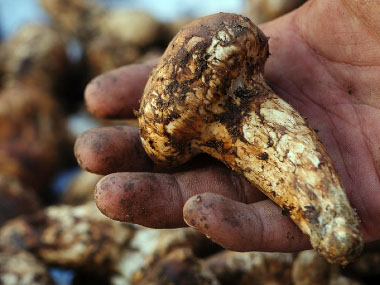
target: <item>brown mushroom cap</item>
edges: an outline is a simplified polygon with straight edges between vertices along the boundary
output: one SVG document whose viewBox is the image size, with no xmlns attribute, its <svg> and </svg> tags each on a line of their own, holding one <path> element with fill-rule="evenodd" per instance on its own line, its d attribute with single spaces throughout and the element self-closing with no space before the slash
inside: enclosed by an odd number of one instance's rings
<svg viewBox="0 0 380 285">
<path fill-rule="evenodd" d="M 255 87 L 259 90 L 267 88 L 260 83 L 264 81 L 262 76 L 265 61 L 268 55 L 268 44 L 265 36 L 248 18 L 234 14 L 219 13 L 196 20 L 183 28 L 172 41 L 159 62 L 153 70 L 152 74 L 147 83 L 141 105 L 139 117 L 140 133 L 147 152 L 156 163 L 173 166 L 182 164 L 200 151 L 191 143 L 200 138 L 208 123 L 215 119 L 227 121 L 231 118 L 233 125 L 233 110 L 228 109 L 229 99 L 225 95 L 237 90 L 241 84 Z M 237 130 L 231 125 L 229 127 L 232 134 L 236 135 Z"/>
</svg>

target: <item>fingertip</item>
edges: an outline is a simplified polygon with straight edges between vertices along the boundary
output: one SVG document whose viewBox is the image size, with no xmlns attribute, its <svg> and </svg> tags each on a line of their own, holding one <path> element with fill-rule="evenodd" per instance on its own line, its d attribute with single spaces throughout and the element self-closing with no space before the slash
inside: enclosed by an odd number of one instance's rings
<svg viewBox="0 0 380 285">
<path fill-rule="evenodd" d="M 122 147 L 119 142 L 118 138 L 112 138 L 112 134 L 109 130 L 105 131 L 99 128 L 100 129 L 92 129 L 85 132 L 78 137 L 75 143 L 74 148 L 75 155 L 80 166 L 87 171 L 99 174 L 107 174 L 111 172 L 109 168 L 118 167 L 121 162 L 118 157 Z"/>
<path fill-rule="evenodd" d="M 134 127 L 125 126 L 123 127 L 111 127 L 97 128 L 89 130 L 80 135 L 77 139 L 74 146 L 74 152 L 80 166 L 87 171 L 103 175 L 115 172 L 126 171 L 149 171 L 153 167 L 153 163 L 147 156 L 142 146 L 139 138 L 138 129 Z"/>
<path fill-rule="evenodd" d="M 102 213 L 110 218 L 115 220 L 137 224 L 153 228 L 166 228 L 181 227 L 185 226 L 181 211 L 183 203 L 177 187 L 171 175 L 165 174 L 141 173 L 116 173 L 108 175 L 101 179 L 96 186 L 95 193 L 95 200 L 98 207 Z"/>
<path fill-rule="evenodd" d="M 84 100 L 87 108 L 90 113 L 97 117 L 102 118 L 105 116 L 107 116 L 107 112 L 101 106 L 103 101 L 101 95 L 104 91 L 102 87 L 103 86 L 102 81 L 102 75 L 100 75 L 91 80 L 86 86 L 84 92 Z"/>
<path fill-rule="evenodd" d="M 134 219 L 131 212 L 134 201 L 129 197 L 128 192 L 132 191 L 132 192 L 139 188 L 140 185 L 136 184 L 135 178 L 133 174 L 129 175 L 126 173 L 115 173 L 106 176 L 99 180 L 95 187 L 94 198 L 96 204 L 99 210 L 106 216 L 114 220 L 125 222 L 129 222 L 133 223 Z M 136 211 L 139 211 L 134 207 Z"/>
<path fill-rule="evenodd" d="M 91 142 L 92 137 L 91 132 L 92 131 L 86 131 L 78 136 L 75 142 L 74 147 L 74 154 L 80 167 L 85 170 L 94 173 L 98 173 L 93 169 L 97 169 L 96 164 L 94 166 L 93 163 L 97 161 L 93 159 L 90 158 L 92 158 L 89 151 L 89 145 Z"/>
<path fill-rule="evenodd" d="M 150 72 L 153 66 L 154 62 L 148 62 L 150 63 L 128 65 L 105 73 L 96 77 L 86 86 L 84 94 L 86 105 L 89 111 L 96 117 L 110 119 L 129 118 L 134 117 L 134 110 L 138 110 L 139 106 L 139 100 L 141 97 Z"/>
<path fill-rule="evenodd" d="M 119 70 L 114 70 L 98 76 L 94 79 L 86 86 L 84 94 L 85 102 L 87 109 L 95 116 L 99 118 L 110 119 L 125 118 L 129 118 L 133 117 L 133 111 L 139 108 L 138 99 L 133 88 L 137 87 L 126 78 L 121 77 L 126 73 Z M 132 67 L 124 67 L 126 69 Z M 138 88 L 139 92 L 142 88 Z"/>
<path fill-rule="evenodd" d="M 238 251 L 247 251 L 251 249 L 244 236 L 244 231 L 242 217 L 238 219 L 229 211 L 233 210 L 233 206 L 232 200 L 226 198 L 220 195 L 209 193 L 205 193 L 191 197 L 185 204 L 183 210 L 184 219 L 187 224 L 209 237 L 215 242 L 227 249 Z"/>
<path fill-rule="evenodd" d="M 309 248 L 310 244 L 306 236 L 302 234 L 298 228 L 292 223 L 290 219 L 281 215 L 281 209 L 270 200 L 261 201 L 250 205 L 231 200 L 220 195 L 209 193 L 203 194 L 194 196 L 189 199 L 184 206 L 183 211 L 184 220 L 190 226 L 208 236 L 215 242 L 219 244 L 224 248 L 236 251 L 294 251 Z"/>
<path fill-rule="evenodd" d="M 111 184 L 116 183 L 114 176 L 108 175 L 99 180 L 95 187 L 94 196 L 95 202 L 97 206 L 101 213 L 110 218 L 116 220 L 120 220 L 120 215 L 118 215 L 122 210 L 121 205 L 118 201 L 120 195 L 120 191 L 111 191 Z"/>
</svg>

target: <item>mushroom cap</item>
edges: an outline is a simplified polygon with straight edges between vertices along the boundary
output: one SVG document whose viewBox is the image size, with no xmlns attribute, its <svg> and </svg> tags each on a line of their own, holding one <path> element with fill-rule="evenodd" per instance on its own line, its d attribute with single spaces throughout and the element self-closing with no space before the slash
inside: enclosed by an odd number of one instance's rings
<svg viewBox="0 0 380 285">
<path fill-rule="evenodd" d="M 216 120 L 229 120 L 232 125 L 234 111 L 228 101 L 232 94 L 237 90 L 245 88 L 267 88 L 264 82 L 263 75 L 264 64 L 269 53 L 267 37 L 247 17 L 228 13 L 219 13 L 198 19 L 182 28 L 178 34 L 174 37 L 160 60 L 153 70 L 145 88 L 139 112 L 139 123 L 142 142 L 149 156 L 158 164 L 168 166 L 181 165 L 200 152 L 195 143 L 207 129 L 207 124 Z M 245 96 L 244 91 L 241 96 Z"/>
</svg>

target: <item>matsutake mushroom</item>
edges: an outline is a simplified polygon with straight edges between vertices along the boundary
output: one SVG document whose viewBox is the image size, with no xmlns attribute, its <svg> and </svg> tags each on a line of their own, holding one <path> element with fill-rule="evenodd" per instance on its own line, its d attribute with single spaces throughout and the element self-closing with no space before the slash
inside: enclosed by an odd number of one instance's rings
<svg viewBox="0 0 380 285">
<path fill-rule="evenodd" d="M 356 212 L 351 208 L 340 179 L 325 149 L 315 133 L 296 110 L 274 93 L 265 82 L 263 74 L 265 62 L 269 54 L 267 37 L 248 18 L 234 14 L 219 13 L 196 20 L 183 28 L 172 41 L 159 62 L 153 70 L 145 88 L 138 115 L 141 140 L 147 153 L 158 165 L 176 166 L 184 163 L 199 153 L 206 153 L 220 160 L 233 170 L 246 178 L 281 207 L 288 212 L 290 217 L 309 238 L 313 247 L 330 262 L 345 265 L 359 255 L 362 249 L 363 243 L 359 230 L 359 221 Z"/>
</svg>

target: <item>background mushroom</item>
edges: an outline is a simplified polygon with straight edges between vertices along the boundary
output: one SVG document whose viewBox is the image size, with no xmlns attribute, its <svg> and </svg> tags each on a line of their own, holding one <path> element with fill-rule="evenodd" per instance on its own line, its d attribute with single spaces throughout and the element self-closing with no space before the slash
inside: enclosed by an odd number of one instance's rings
<svg viewBox="0 0 380 285">
<path fill-rule="evenodd" d="M 25 217 L 20 217 L 9 221 L 0 229 L 0 245 L 5 247 L 26 250 L 35 255 L 47 264 L 67 268 L 74 268 L 81 271 L 89 272 L 93 272 L 98 275 L 105 274 L 110 271 L 114 270 L 117 262 L 121 253 L 121 248 L 127 243 L 133 234 L 133 230 L 129 227 L 120 223 L 115 223 L 105 217 L 98 212 L 94 203 L 90 203 L 75 207 L 62 205 L 48 207 L 44 211 Z"/>
<path fill-rule="evenodd" d="M 15 217 L 22 215 L 32 214 L 36 212 L 40 209 L 40 202 L 38 197 L 35 191 L 24 185 L 17 178 L 9 176 L 4 175 L 0 175 L 0 227 L 8 220 Z"/>
<path fill-rule="evenodd" d="M 26 284 L 31 285 L 49 285 L 53 284 L 53 281 L 45 264 L 44 264 L 33 255 L 25 251 L 9 248 L 5 248 L 1 247 L 0 250 L 0 283 L 4 285 L 14 285 L 18 284 L 22 285 Z"/>
<path fill-rule="evenodd" d="M 38 24 L 29 24 L 23 26 L 7 41 L 3 45 L 0 51 L 0 57 L 3 67 L 3 72 L 2 85 L 6 87 L 14 87 L 21 83 L 25 85 L 30 85 L 35 88 L 40 88 L 49 91 L 57 90 L 65 79 L 70 69 L 69 60 L 66 53 L 66 38 L 56 30 L 50 26 Z"/>
</svg>

